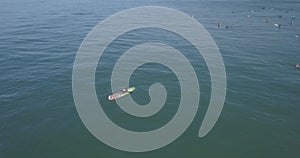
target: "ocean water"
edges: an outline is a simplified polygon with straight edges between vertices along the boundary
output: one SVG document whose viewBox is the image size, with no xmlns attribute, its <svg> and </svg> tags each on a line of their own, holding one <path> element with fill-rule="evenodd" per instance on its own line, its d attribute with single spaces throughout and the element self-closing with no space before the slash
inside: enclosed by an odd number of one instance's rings
<svg viewBox="0 0 300 158">
<path fill-rule="evenodd" d="M 61 1 L 15 0 L 2 0 L 0 14 L 0 144 L 0 158 L 23 157 L 185 157 L 300 157 L 300 71 L 293 66 L 300 61 L 300 2 L 296 0 L 283 1 L 251 0 L 186 0 L 152 0 L 148 1 L 126 0 L 122 1 L 72 0 Z M 155 116 L 143 119 L 138 119 L 126 114 L 116 106 L 116 102 L 108 102 L 105 98 L 110 92 L 110 77 L 113 66 L 122 53 L 134 45 L 149 41 L 162 42 L 173 46 L 182 52 L 192 64 L 198 77 L 201 90 L 200 104 L 196 117 L 185 133 L 175 141 L 167 146 L 157 150 L 143 153 L 133 153 L 121 151 L 110 147 L 96 139 L 86 128 L 77 113 L 72 93 L 72 73 L 75 57 L 81 43 L 89 32 L 100 22 L 106 18 L 120 11 L 139 6 L 160 6 L 172 8 L 190 15 L 203 25 L 211 35 L 220 49 L 225 65 L 227 77 L 227 92 L 226 99 L 222 113 L 217 123 L 211 132 L 203 138 L 198 138 L 197 134 L 209 102 L 210 94 L 210 79 L 207 67 L 203 59 L 196 50 L 177 34 L 163 30 L 153 28 L 128 32 L 117 39 L 107 49 L 97 67 L 95 82 L 99 101 L 103 106 L 104 110 L 115 123 L 124 128 L 135 131 L 146 131 L 158 128 L 170 121 L 176 112 L 180 101 L 179 84 L 175 75 L 165 66 L 153 63 L 146 64 L 138 68 L 131 77 L 130 83 L 138 88 L 132 95 L 136 102 L 140 104 L 147 104 L 150 100 L 148 93 L 149 86 L 154 83 L 159 82 L 166 86 L 168 97 L 165 107 Z M 274 23 L 283 24 L 281 29 L 275 28 Z M 218 20 L 222 22 L 222 28 L 217 27 Z M 294 23 L 290 22 L 294 15 Z"/>
</svg>

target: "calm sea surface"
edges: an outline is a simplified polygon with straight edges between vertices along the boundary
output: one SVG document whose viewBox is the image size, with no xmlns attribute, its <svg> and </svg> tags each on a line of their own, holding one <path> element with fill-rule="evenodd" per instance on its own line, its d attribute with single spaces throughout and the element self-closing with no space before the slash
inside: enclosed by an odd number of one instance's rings
<svg viewBox="0 0 300 158">
<path fill-rule="evenodd" d="M 0 158 L 41 157 L 135 157 L 237 157 L 280 157 L 295 158 L 300 156 L 300 71 L 293 66 L 300 62 L 300 2 L 296 0 L 283 1 L 275 0 L 218 0 L 151 0 L 147 1 L 129 0 L 120 1 L 76 0 L 54 1 L 36 0 L 2 0 L 0 6 L 0 152 Z M 164 84 L 168 92 L 167 105 L 157 114 L 150 118 L 140 119 L 128 115 L 116 106 L 116 102 L 110 102 L 105 99 L 110 92 L 111 71 L 118 58 L 129 48 L 144 42 L 159 42 L 171 45 L 182 52 L 192 64 L 198 77 L 201 90 L 200 106 L 194 121 L 185 133 L 171 144 L 158 150 L 144 153 L 129 153 L 114 149 L 97 140 L 85 127 L 76 110 L 72 93 L 72 70 L 76 54 L 81 43 L 90 30 L 106 18 L 120 11 L 134 7 L 151 5 L 173 8 L 192 16 L 205 27 L 214 39 L 220 50 L 225 64 L 227 76 L 227 95 L 223 111 L 213 130 L 205 138 L 198 138 L 197 134 L 209 102 L 211 92 L 209 71 L 201 55 L 180 36 L 169 31 L 153 28 L 136 30 L 127 33 L 118 38 L 107 48 L 98 65 L 96 73 L 96 88 L 99 101 L 110 118 L 121 127 L 135 131 L 146 131 L 158 128 L 166 124 L 176 113 L 180 100 L 180 87 L 175 74 L 163 65 L 151 63 L 139 67 L 133 74 L 130 83 L 138 88 L 132 96 L 138 104 L 147 104 L 150 100 L 148 90 L 150 85 L 157 82 Z M 275 28 L 274 23 L 283 25 L 281 29 Z M 218 20 L 222 22 L 222 28 L 217 27 Z"/>
</svg>

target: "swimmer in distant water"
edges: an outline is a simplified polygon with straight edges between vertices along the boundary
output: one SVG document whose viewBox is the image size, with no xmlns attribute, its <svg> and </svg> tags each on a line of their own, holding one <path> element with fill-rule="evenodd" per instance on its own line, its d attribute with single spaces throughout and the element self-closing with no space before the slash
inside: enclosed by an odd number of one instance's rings
<svg viewBox="0 0 300 158">
<path fill-rule="evenodd" d="M 279 29 L 283 26 L 281 24 L 273 24 Z"/>
<path fill-rule="evenodd" d="M 295 67 L 299 69 L 300 69 L 300 64 L 296 64 Z"/>
<path fill-rule="evenodd" d="M 296 17 L 294 16 L 292 16 L 290 22 L 292 24 L 296 23 L 295 22 Z"/>
<path fill-rule="evenodd" d="M 217 25 L 219 29 L 221 26 L 221 22 L 219 20 Z"/>
</svg>

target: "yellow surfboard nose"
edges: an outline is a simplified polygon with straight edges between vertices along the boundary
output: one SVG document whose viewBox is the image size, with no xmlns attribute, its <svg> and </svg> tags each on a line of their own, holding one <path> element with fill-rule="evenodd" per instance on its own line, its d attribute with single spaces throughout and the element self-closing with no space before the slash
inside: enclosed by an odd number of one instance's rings
<svg viewBox="0 0 300 158">
<path fill-rule="evenodd" d="M 135 87 L 130 87 L 129 89 L 128 87 L 128 92 L 133 92 L 135 89 Z"/>
</svg>

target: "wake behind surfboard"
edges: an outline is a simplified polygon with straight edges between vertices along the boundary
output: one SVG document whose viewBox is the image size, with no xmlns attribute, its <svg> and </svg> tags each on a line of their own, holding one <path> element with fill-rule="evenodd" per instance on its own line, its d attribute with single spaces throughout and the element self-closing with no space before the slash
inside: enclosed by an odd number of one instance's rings
<svg viewBox="0 0 300 158">
<path fill-rule="evenodd" d="M 115 93 L 113 93 L 113 94 L 108 96 L 108 99 L 111 100 L 115 100 L 116 99 L 127 95 L 135 90 L 135 87 L 132 87 L 128 88 L 124 88 L 121 90 Z"/>
</svg>

